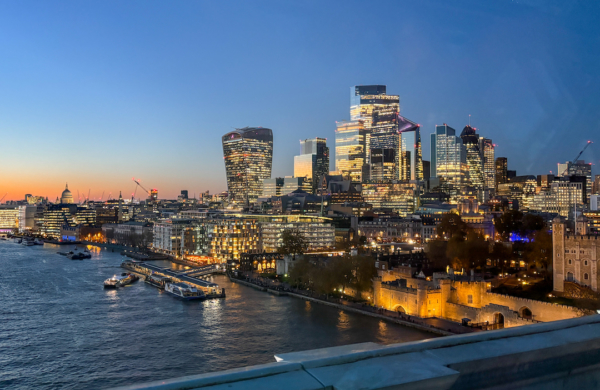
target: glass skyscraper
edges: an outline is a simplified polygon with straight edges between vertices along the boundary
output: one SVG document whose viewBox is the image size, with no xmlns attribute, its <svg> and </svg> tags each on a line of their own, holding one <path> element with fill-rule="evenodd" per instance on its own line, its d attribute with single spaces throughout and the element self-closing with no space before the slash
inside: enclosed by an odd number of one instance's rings
<svg viewBox="0 0 600 390">
<path fill-rule="evenodd" d="M 483 154 L 480 148 L 479 137 L 476 132 L 476 129 L 468 125 L 464 127 L 460 137 L 466 150 L 466 159 L 469 172 L 470 185 L 477 191 L 479 201 L 483 201 L 484 177 L 484 173 Z"/>
<path fill-rule="evenodd" d="M 385 132 L 393 130 L 397 130 L 397 117 L 400 110 L 398 95 L 386 95 L 386 85 L 366 85 L 364 86 L 355 86 L 351 88 L 351 120 L 363 120 L 365 128 L 368 132 Z"/>
<path fill-rule="evenodd" d="M 442 190 L 450 195 L 452 201 L 456 201 L 460 193 L 461 187 L 468 185 L 468 168 L 466 154 L 466 149 L 460 137 L 457 137 L 454 129 L 445 124 L 436 126 L 435 133 L 431 134 L 431 178 L 440 178 L 440 186 Z"/>
<path fill-rule="evenodd" d="M 420 125 L 413 122 L 401 116 L 398 116 L 398 131 L 401 137 L 400 180 L 423 180 L 423 167 L 420 129 Z"/>
<path fill-rule="evenodd" d="M 343 121 L 337 122 L 335 145 L 336 145 L 335 168 L 344 178 L 349 178 L 351 181 L 360 183 L 362 180 L 362 174 L 363 166 L 366 161 L 366 132 L 363 120 L 357 120 L 353 121 Z"/>
<path fill-rule="evenodd" d="M 258 127 L 246 127 L 228 133 L 222 137 L 223 151 L 226 171 L 229 200 L 238 204 L 248 204 L 256 201 L 262 192 L 263 180 L 271 177 L 273 148 L 273 137 L 271 129 Z"/>
<path fill-rule="evenodd" d="M 483 158 L 483 168 L 484 184 L 484 188 L 488 190 L 491 195 L 495 193 L 496 178 L 495 157 L 495 146 L 491 139 L 480 137 L 479 140 L 480 148 Z"/>
<path fill-rule="evenodd" d="M 329 149 L 326 145 L 326 139 L 322 138 L 316 138 L 300 141 L 301 153 L 299 156 L 294 156 L 294 177 L 306 177 L 311 183 L 312 192 L 314 193 L 321 178 L 325 175 L 329 174 Z"/>
</svg>

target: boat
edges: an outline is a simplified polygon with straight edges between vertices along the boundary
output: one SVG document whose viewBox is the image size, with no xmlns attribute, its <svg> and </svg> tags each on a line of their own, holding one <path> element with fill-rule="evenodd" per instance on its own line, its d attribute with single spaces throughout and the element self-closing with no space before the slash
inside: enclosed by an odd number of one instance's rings
<svg viewBox="0 0 600 390">
<path fill-rule="evenodd" d="M 165 292 L 176 297 L 180 299 L 187 300 L 196 300 L 205 299 L 205 295 L 203 291 L 197 289 L 185 283 L 180 282 L 178 283 L 167 282 L 165 285 Z"/>
<path fill-rule="evenodd" d="M 123 273 L 120 275 L 116 275 L 104 281 L 104 288 L 116 288 L 125 286 L 139 280 L 139 278 L 137 275 L 129 273 Z"/>
<path fill-rule="evenodd" d="M 23 240 L 21 244 L 25 246 L 33 246 L 35 245 L 33 241 L 31 240 Z"/>
<path fill-rule="evenodd" d="M 152 275 L 147 275 L 144 280 L 147 283 L 151 285 L 160 289 L 165 289 L 165 285 L 167 282 L 171 282 L 171 279 L 167 277 L 155 275 L 151 274 Z"/>
<path fill-rule="evenodd" d="M 82 260 L 85 258 L 83 254 L 79 252 L 74 252 L 70 251 L 66 256 L 68 256 L 66 257 L 72 260 Z"/>
<path fill-rule="evenodd" d="M 44 244 L 43 240 L 39 239 L 35 238 L 37 239 L 33 239 L 35 240 L 33 241 L 34 245 L 44 245 Z"/>
<path fill-rule="evenodd" d="M 90 252 L 86 247 L 83 251 L 84 252 L 80 252 L 80 256 L 81 254 L 85 260 L 86 259 L 93 257 L 92 256 Z"/>
</svg>

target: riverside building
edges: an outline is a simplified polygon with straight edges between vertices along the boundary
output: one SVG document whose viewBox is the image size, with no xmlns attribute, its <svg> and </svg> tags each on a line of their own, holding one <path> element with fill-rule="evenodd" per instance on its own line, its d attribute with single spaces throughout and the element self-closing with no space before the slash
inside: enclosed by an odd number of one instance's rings
<svg viewBox="0 0 600 390">
<path fill-rule="evenodd" d="M 271 177 L 273 146 L 273 137 L 271 129 L 258 127 L 246 127 L 228 133 L 222 137 L 223 151 L 226 171 L 229 199 L 234 203 L 241 205 L 255 202 L 262 192 L 263 180 Z"/>
</svg>

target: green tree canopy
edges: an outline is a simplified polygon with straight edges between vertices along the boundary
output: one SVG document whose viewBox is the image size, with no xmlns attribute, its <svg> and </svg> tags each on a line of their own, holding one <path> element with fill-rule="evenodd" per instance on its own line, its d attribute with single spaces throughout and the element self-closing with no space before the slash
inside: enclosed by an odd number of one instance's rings
<svg viewBox="0 0 600 390">
<path fill-rule="evenodd" d="M 466 235 L 468 230 L 468 226 L 457 213 L 451 212 L 443 215 L 441 222 L 437 226 L 437 232 L 438 236 L 442 238 L 449 239 L 455 236 L 459 236 L 462 240 Z"/>
<path fill-rule="evenodd" d="M 282 234 L 282 245 L 278 249 L 278 253 L 285 255 L 293 255 L 294 259 L 296 255 L 302 254 L 306 251 L 308 246 L 306 241 L 304 237 L 299 230 L 295 229 L 286 229 Z"/>
<path fill-rule="evenodd" d="M 520 233 L 522 230 L 522 223 L 523 213 L 515 210 L 509 210 L 504 213 L 498 217 L 494 219 L 495 230 L 501 235 L 504 240 L 508 240 L 511 233 Z"/>
</svg>

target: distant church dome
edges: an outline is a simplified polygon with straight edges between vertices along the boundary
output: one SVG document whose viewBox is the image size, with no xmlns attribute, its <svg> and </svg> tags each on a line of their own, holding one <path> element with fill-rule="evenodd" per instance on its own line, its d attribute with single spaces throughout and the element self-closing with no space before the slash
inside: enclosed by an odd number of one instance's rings
<svg viewBox="0 0 600 390">
<path fill-rule="evenodd" d="M 70 204 L 73 203 L 73 198 L 72 194 L 69 190 L 68 188 L 68 184 L 67 184 L 65 189 L 62 193 L 61 198 L 61 203 L 66 203 Z"/>
</svg>

